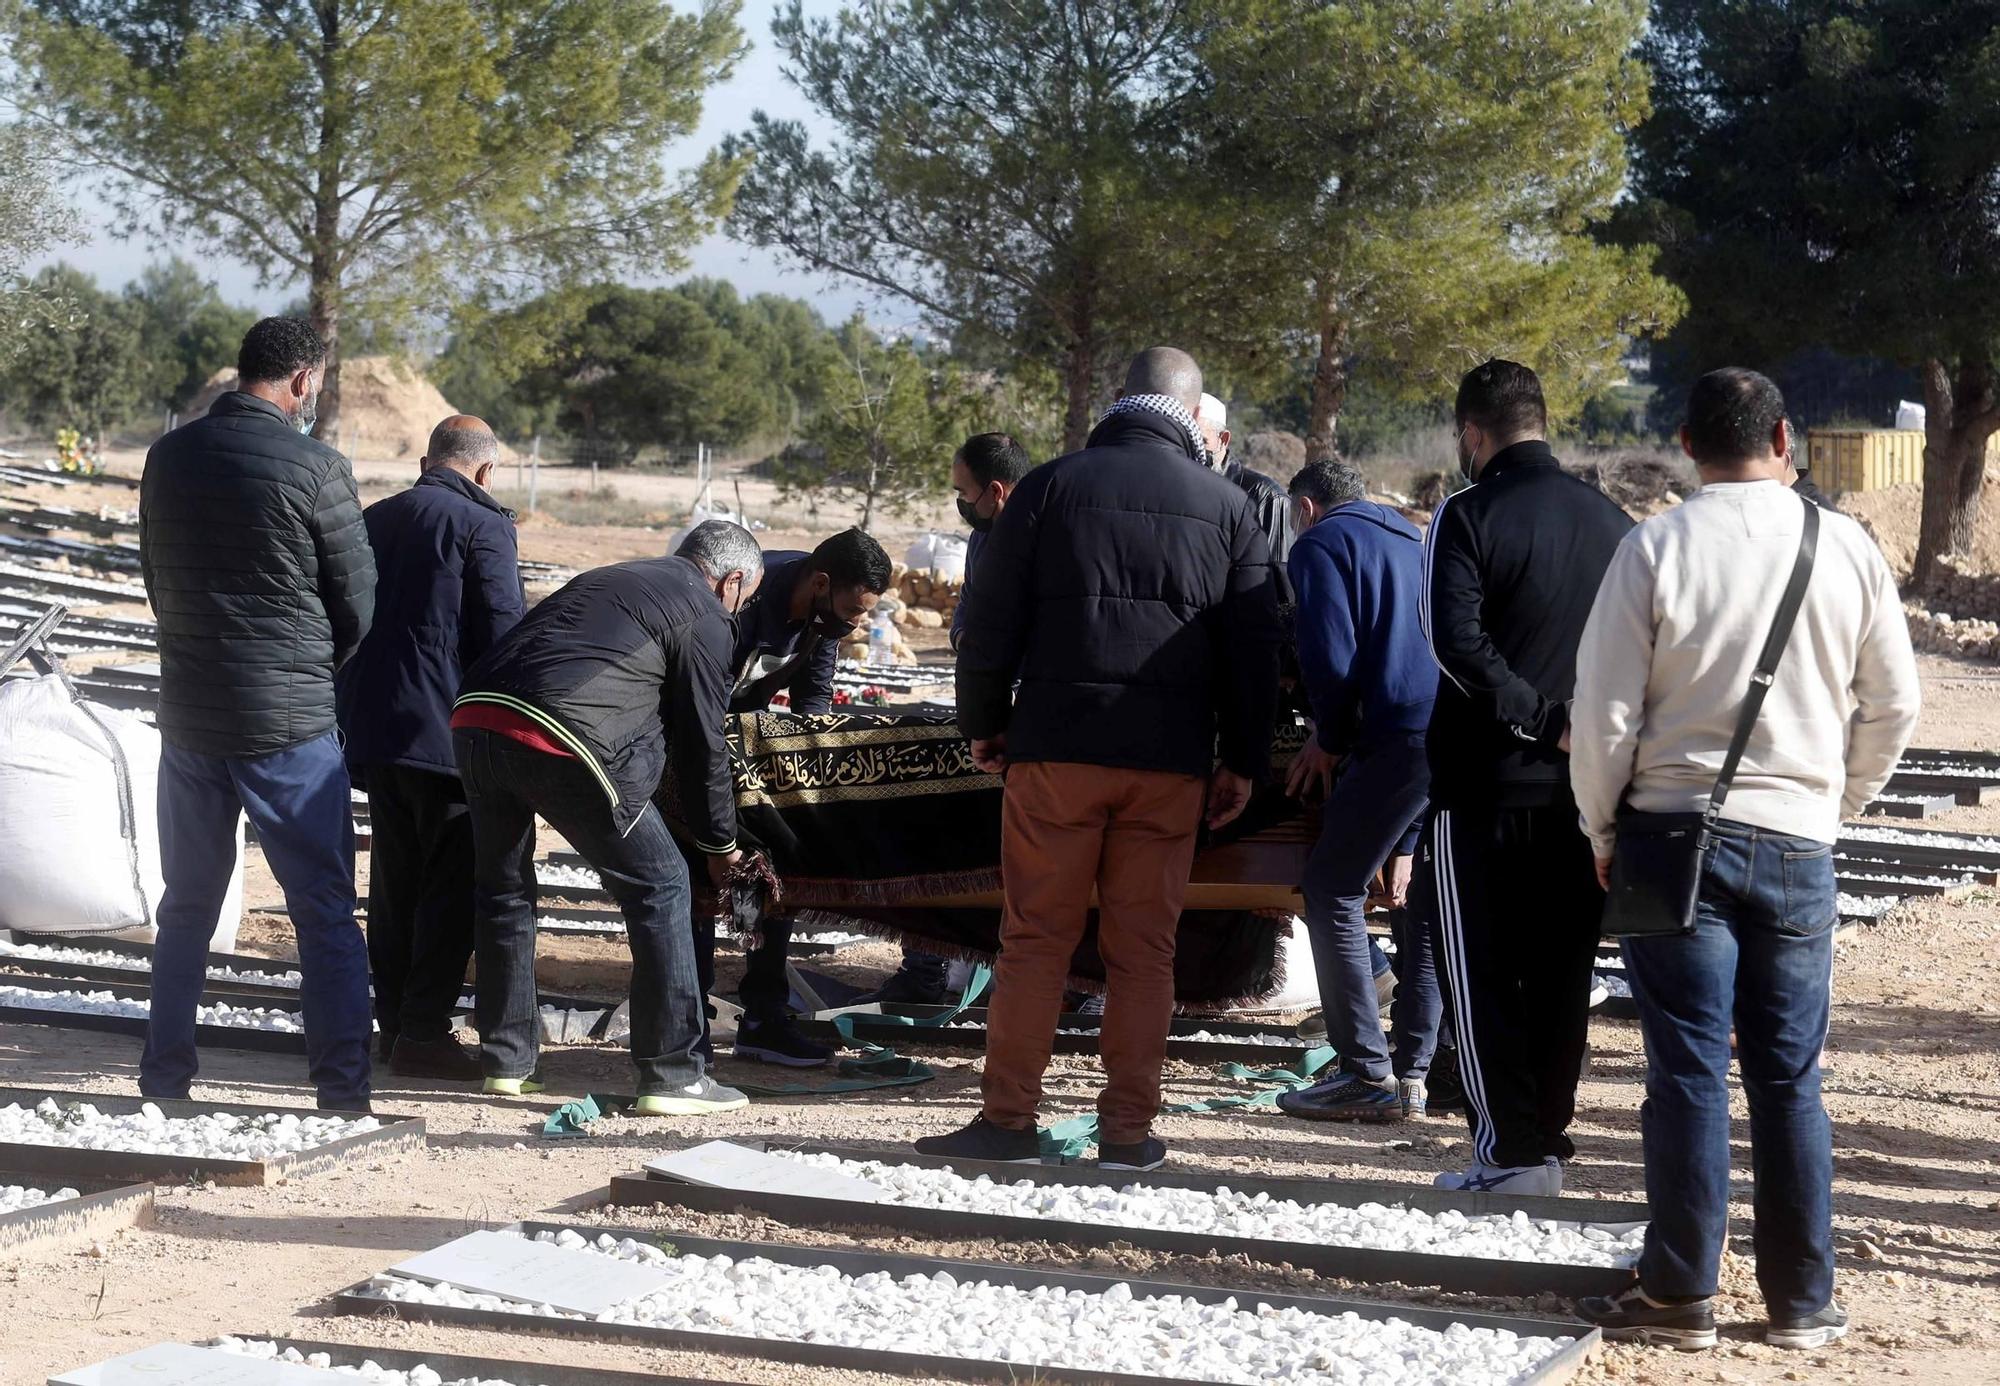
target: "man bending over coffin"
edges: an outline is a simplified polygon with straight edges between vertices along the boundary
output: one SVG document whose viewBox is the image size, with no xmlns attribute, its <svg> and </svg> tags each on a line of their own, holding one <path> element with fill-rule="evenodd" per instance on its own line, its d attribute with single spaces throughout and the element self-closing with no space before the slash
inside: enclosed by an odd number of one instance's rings
<svg viewBox="0 0 2000 1386">
<path fill-rule="evenodd" d="M 792 711 L 808 714 L 831 713 L 839 648 L 891 584 L 891 561 L 878 542 L 863 531 L 851 528 L 825 540 L 811 552 L 775 551 L 765 555 L 765 578 L 757 594 L 746 602 L 737 624 L 733 651 L 731 712 L 759 712 L 768 708 L 779 691 L 786 691 Z M 744 1010 L 733 1051 L 737 1056 L 793 1067 L 823 1066 L 834 1052 L 799 1035 L 788 1016 L 789 986 L 786 974 L 790 921 L 769 917 L 761 923 L 762 942 L 748 954 L 738 995 Z M 700 978 L 704 995 L 713 989 L 713 921 L 705 916 L 696 926 Z"/>
<path fill-rule="evenodd" d="M 716 885 L 739 859 L 731 768 L 724 738 L 734 617 L 760 583 L 764 559 L 751 533 L 727 521 L 699 525 L 676 556 L 614 565 L 584 573 L 540 604 L 469 671 L 452 720 L 454 747 L 470 808 L 475 846 L 476 1014 L 488 1092 L 515 1095 L 539 1090 L 536 942 L 535 819 L 542 816 L 595 868 L 622 910 L 633 955 L 631 1018 L 640 1115 L 695 1115 L 741 1108 L 748 1099 L 708 1076 L 700 1050 L 704 1032 L 687 867 L 652 798 L 667 767 L 669 743 L 687 826 Z"/>
<path fill-rule="evenodd" d="M 1093 888 L 1099 897 L 1099 944 L 1109 983 L 1100 1044 L 1109 1082 L 1099 1100 L 1099 1166 L 1150 1170 L 1165 1161 L 1165 1146 L 1151 1134 L 1173 1004 L 1176 931 L 1201 820 L 1217 828 L 1240 814 L 1269 755 L 1278 685 L 1278 585 L 1267 543 L 1241 490 L 1199 463 L 1206 453 L 1193 415 L 1203 390 L 1200 368 L 1184 351 L 1157 347 L 1133 359 L 1120 398 L 1094 428 L 1085 449 L 1031 471 L 1016 487 L 984 550 L 959 650 L 958 717 L 980 768 L 1007 775 L 1002 824 L 1003 920 L 982 1092 L 983 1113 L 962 1130 L 916 1143 L 922 1153 L 1018 1161 L 1038 1159 L 1037 1112 L 1071 958 L 1084 933 Z"/>
</svg>

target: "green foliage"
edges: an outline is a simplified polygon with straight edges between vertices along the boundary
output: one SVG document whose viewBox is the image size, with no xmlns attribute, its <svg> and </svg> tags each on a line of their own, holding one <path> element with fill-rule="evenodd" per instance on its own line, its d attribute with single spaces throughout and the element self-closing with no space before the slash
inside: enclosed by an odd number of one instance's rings
<svg viewBox="0 0 2000 1386">
<path fill-rule="evenodd" d="M 1920 583 L 1936 556 L 1970 544 L 1982 489 L 1984 443 L 2000 426 L 2000 240 L 2000 0 L 1798 0 L 1782 5 L 1745 5 L 1733 0 L 1659 0 L 1641 53 L 1654 70 L 1655 113 L 1635 131 L 1636 197 L 1617 229 L 1625 241 L 1660 246 L 1662 267 L 1685 289 L 1692 308 L 1673 352 L 1701 364 L 1774 364 L 1814 346 L 1919 368 L 1928 412 L 1924 514 L 1916 567 Z"/>
<path fill-rule="evenodd" d="M 32 426 L 47 432 L 73 425 L 100 442 L 111 428 L 129 421 L 157 398 L 158 373 L 144 348 L 146 317 L 136 299 L 104 293 L 90 276 L 63 264 L 40 271 L 29 283 L 29 292 L 40 301 L 67 304 L 66 316 L 32 323 L 22 333 L 21 347 L 0 376 L 0 396 Z"/>
<path fill-rule="evenodd" d="M 176 257 L 163 264 L 149 265 L 124 296 L 140 310 L 140 347 L 151 375 L 149 403 L 162 403 L 173 410 L 183 410 L 216 372 L 234 365 L 242 338 L 258 317 L 254 311 L 226 303 L 214 283 L 204 278 L 196 266 Z"/>
<path fill-rule="evenodd" d="M 55 196 L 54 171 L 46 138 L 23 126 L 0 126 L 0 367 L 4 367 L 24 345 L 34 328 L 65 321 L 71 306 L 43 297 L 24 274 L 27 263 L 54 243 L 75 239 L 65 210 Z"/>
<path fill-rule="evenodd" d="M 1493 354 L 1533 363 L 1559 415 L 1617 376 L 1627 335 L 1671 323 L 1680 306 L 1674 291 L 1651 275 L 1651 249 L 1600 244 L 1591 231 L 1617 199 L 1625 176 L 1622 131 L 1645 112 L 1645 70 L 1629 56 L 1646 16 L 1643 0 L 1390 0 L 1332 5 L 1315 0 L 1215 0 L 1201 56 L 1216 78 L 1209 143 L 1217 201 L 1232 216 L 1229 283 L 1243 317 L 1273 339 L 1293 341 L 1313 374 L 1308 450 L 1326 450 L 1351 377 L 1412 400 L 1447 393 L 1462 370 Z"/>
<path fill-rule="evenodd" d="M 1221 334 L 1194 285 L 1202 249 L 1226 233 L 1198 205 L 1190 114 L 1209 79 L 1197 60 L 1198 0 L 896 0 L 845 9 L 833 20 L 809 20 L 795 0 L 773 22 L 789 76 L 833 130 L 834 142 L 816 147 L 803 125 L 756 114 L 752 130 L 724 147 L 757 160 L 739 192 L 730 225 L 745 240 L 782 249 L 810 266 L 843 274 L 917 305 L 963 349 L 992 348 L 1010 367 L 1032 363 L 1060 374 L 1066 445 L 1079 446 L 1110 368 L 1135 349 L 1168 338 L 1200 351 Z"/>
<path fill-rule="evenodd" d="M 659 0 L 265 0 L 255 5 L 212 0 L 27 0 L 14 26 L 9 96 L 83 160 L 114 177 L 114 231 L 190 238 L 247 261 L 271 280 L 304 280 L 315 325 L 330 338 L 349 314 L 385 323 L 480 292 L 510 296 L 540 276 L 601 275 L 620 266 L 670 267 L 724 209 L 740 167 L 716 156 L 679 178 L 664 170 L 661 147 L 695 129 L 707 85 L 728 73 L 741 49 L 737 0 L 705 0 L 692 10 Z M 323 422 L 337 414 L 337 386 L 331 381 Z"/>
<path fill-rule="evenodd" d="M 856 498 L 862 506 L 861 528 L 868 529 L 880 508 L 901 513 L 948 490 L 951 457 L 966 437 L 980 430 L 981 399 L 978 387 L 957 364 L 929 365 L 909 342 L 882 343 L 856 318 L 840 332 L 840 355 L 825 368 L 822 408 L 807 425 L 802 444 L 788 449 L 775 460 L 774 477 L 786 492 Z"/>
<path fill-rule="evenodd" d="M 834 336 L 810 306 L 772 294 L 742 300 L 726 282 L 693 280 L 670 290 L 597 285 L 554 292 L 511 310 L 475 316 L 455 335 L 434 372 L 441 389 L 460 407 L 486 418 L 506 436 L 521 440 L 535 433 L 558 433 L 604 445 L 617 460 L 630 461 L 649 445 L 733 445 L 776 435 L 793 436 L 820 402 L 829 364 L 839 359 Z"/>
</svg>

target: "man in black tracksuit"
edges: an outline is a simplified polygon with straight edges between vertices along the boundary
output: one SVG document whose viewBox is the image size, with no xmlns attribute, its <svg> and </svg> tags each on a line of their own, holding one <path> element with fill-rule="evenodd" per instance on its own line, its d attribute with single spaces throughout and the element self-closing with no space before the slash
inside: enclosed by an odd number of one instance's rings
<svg viewBox="0 0 2000 1386">
<path fill-rule="evenodd" d="M 1495 359 L 1462 380 L 1456 407 L 1460 464 L 1475 484 L 1440 505 L 1425 543 L 1425 627 L 1442 674 L 1427 738 L 1433 812 L 1421 852 L 1429 876 L 1418 902 L 1433 918 L 1473 1133 L 1473 1164 L 1466 1173 L 1439 1176 L 1441 1187 L 1557 1195 L 1587 1030 L 1587 1008 L 1603 898 L 1569 785 L 1566 730 L 1578 645 L 1604 571 L 1632 521 L 1599 490 L 1562 472 L 1543 435 L 1547 416 L 1538 379 L 1527 367 Z"/>
</svg>

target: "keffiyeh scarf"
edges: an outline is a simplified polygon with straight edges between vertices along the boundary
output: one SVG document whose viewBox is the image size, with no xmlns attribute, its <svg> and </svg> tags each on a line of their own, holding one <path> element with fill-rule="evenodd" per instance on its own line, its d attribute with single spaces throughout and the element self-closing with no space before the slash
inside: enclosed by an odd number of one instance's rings
<svg viewBox="0 0 2000 1386">
<path fill-rule="evenodd" d="M 1213 470 L 1216 465 L 1206 446 L 1204 436 L 1189 411 L 1175 398 L 1161 394 L 1127 395 L 1115 401 L 1099 420 L 1121 414 L 1142 411 L 1160 414 L 1177 424 L 1185 433 L 1191 445 L 1194 460 Z"/>
</svg>

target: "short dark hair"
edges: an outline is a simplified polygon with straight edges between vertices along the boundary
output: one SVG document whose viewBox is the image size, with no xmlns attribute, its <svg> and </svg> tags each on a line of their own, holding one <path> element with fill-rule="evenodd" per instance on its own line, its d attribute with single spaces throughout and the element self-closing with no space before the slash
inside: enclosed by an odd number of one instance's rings
<svg viewBox="0 0 2000 1386">
<path fill-rule="evenodd" d="M 1714 370 L 1700 377 L 1690 389 L 1686 420 L 1689 450 L 1698 464 L 1723 465 L 1754 459 L 1766 455 L 1779 421 L 1786 417 L 1783 396 L 1777 386 L 1767 377 L 1750 369 L 1730 367 Z"/>
<path fill-rule="evenodd" d="M 876 540 L 858 528 L 850 528 L 826 539 L 815 548 L 810 559 L 811 570 L 826 573 L 835 588 L 860 587 L 872 594 L 879 595 L 887 591 L 891 583 L 892 565 L 888 554 Z"/>
<path fill-rule="evenodd" d="M 1289 494 L 1294 497 L 1309 497 L 1323 507 L 1328 508 L 1367 498 L 1367 489 L 1364 475 L 1350 464 L 1331 459 L 1323 459 L 1307 464 L 1294 475 L 1289 484 Z"/>
<path fill-rule="evenodd" d="M 1001 432 L 988 432 L 972 436 L 959 448 L 957 456 L 975 480 L 983 487 L 997 481 L 1010 485 L 1021 481 L 1033 464 L 1025 447 L 1011 435 Z"/>
<path fill-rule="evenodd" d="M 1461 380 L 1455 401 L 1455 419 L 1460 428 L 1469 423 L 1503 439 L 1545 432 L 1547 421 L 1546 404 L 1538 375 L 1525 365 L 1495 357 L 1470 370 Z"/>
<path fill-rule="evenodd" d="M 246 334 L 240 346 L 237 364 L 239 383 L 270 383 L 288 379 L 299 371 L 316 367 L 325 362 L 328 353 L 324 342 L 306 321 L 295 318 L 272 317 L 259 320 Z"/>
</svg>

